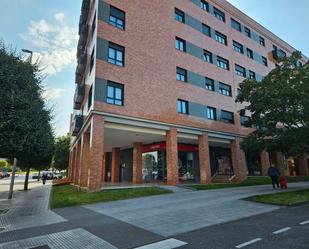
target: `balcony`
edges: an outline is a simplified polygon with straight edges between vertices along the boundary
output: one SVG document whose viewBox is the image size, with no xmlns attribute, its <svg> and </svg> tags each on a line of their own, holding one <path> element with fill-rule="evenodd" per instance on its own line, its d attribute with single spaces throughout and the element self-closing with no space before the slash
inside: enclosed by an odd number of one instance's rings
<svg viewBox="0 0 309 249">
<path fill-rule="evenodd" d="M 83 0 L 81 10 L 80 20 L 80 24 L 85 24 L 87 21 L 89 13 L 90 1 L 91 0 Z"/>
<path fill-rule="evenodd" d="M 83 75 L 84 74 L 87 62 L 87 55 L 86 53 L 82 53 L 82 55 L 81 53 L 78 59 L 78 64 L 76 70 L 77 73 L 81 75 Z"/>
<path fill-rule="evenodd" d="M 78 43 L 78 49 L 83 50 L 85 47 L 87 42 L 88 36 L 89 25 L 84 24 L 80 24 L 79 35 L 80 35 Z"/>
<path fill-rule="evenodd" d="M 80 85 L 82 84 L 78 84 L 76 87 L 74 98 L 74 107 L 75 105 L 75 104 L 80 105 L 82 102 L 84 98 L 85 94 L 85 86 L 84 84 Z"/>
<path fill-rule="evenodd" d="M 73 115 L 72 120 L 71 129 L 73 137 L 74 136 L 76 136 L 80 130 L 83 124 L 83 116 L 81 115 Z"/>
<path fill-rule="evenodd" d="M 281 59 L 287 56 L 286 55 L 286 54 L 283 50 L 279 49 L 275 49 L 272 51 L 273 57 L 275 60 Z"/>
<path fill-rule="evenodd" d="M 77 72 L 77 68 L 76 70 L 75 77 L 75 83 L 78 84 L 82 84 L 83 75 Z"/>
</svg>

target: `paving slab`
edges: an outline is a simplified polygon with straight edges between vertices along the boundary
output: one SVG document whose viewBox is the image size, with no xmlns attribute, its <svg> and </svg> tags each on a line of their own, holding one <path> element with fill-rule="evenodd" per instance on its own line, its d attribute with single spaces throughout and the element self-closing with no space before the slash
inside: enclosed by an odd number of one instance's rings
<svg viewBox="0 0 309 249">
<path fill-rule="evenodd" d="M 224 189 L 201 191 L 180 192 L 176 193 L 156 196 L 139 198 L 113 202 L 88 205 L 83 206 L 86 208 L 111 217 L 163 236 L 171 236 L 209 226 L 223 223 L 238 219 L 268 212 L 278 209 L 278 206 L 249 202 L 240 199 L 257 194 L 275 193 L 283 190 L 274 190 L 267 184 L 262 186 L 244 187 Z M 288 191 L 304 188 L 309 188 L 309 182 L 302 182 L 290 184 Z"/>
</svg>

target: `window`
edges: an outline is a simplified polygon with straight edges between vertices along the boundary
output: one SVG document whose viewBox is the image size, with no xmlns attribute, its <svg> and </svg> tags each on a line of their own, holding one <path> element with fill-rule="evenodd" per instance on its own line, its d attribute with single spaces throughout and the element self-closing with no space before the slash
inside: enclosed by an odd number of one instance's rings
<svg viewBox="0 0 309 249">
<path fill-rule="evenodd" d="M 109 63 L 114 64 L 120 66 L 124 66 L 124 47 L 121 46 L 113 43 L 109 42 L 108 60 Z"/>
<path fill-rule="evenodd" d="M 240 121 L 241 125 L 246 127 L 250 127 L 249 123 L 250 119 L 250 117 L 246 116 L 240 116 Z"/>
<path fill-rule="evenodd" d="M 207 118 L 211 120 L 215 120 L 217 119 L 216 116 L 216 109 L 212 107 L 208 107 L 207 105 Z"/>
<path fill-rule="evenodd" d="M 245 68 L 236 64 L 235 65 L 235 71 L 236 75 L 243 77 L 246 77 L 246 72 Z"/>
<path fill-rule="evenodd" d="M 177 67 L 176 70 L 176 79 L 179 81 L 187 82 L 187 70 Z"/>
<path fill-rule="evenodd" d="M 244 50 L 243 52 L 243 45 L 235 41 L 233 41 L 233 47 L 234 51 L 238 52 L 242 54 L 243 54 Z"/>
<path fill-rule="evenodd" d="M 215 31 L 215 37 L 216 41 L 217 41 L 222 44 L 227 45 L 227 37 L 223 34 L 217 31 Z"/>
<path fill-rule="evenodd" d="M 89 73 L 91 73 L 94 65 L 94 60 L 95 62 L 94 58 L 95 48 L 93 48 L 90 59 L 90 69 Z"/>
<path fill-rule="evenodd" d="M 108 104 L 112 104 L 122 106 L 123 104 L 124 95 L 123 90 L 124 90 L 124 86 L 121 84 L 109 81 L 108 80 L 107 87 L 107 96 L 106 101 Z"/>
<path fill-rule="evenodd" d="M 206 11 L 209 11 L 209 6 L 208 2 L 207 2 L 203 0 L 201 0 L 200 3 L 200 8 Z"/>
<path fill-rule="evenodd" d="M 250 57 L 248 58 L 253 59 L 253 51 L 251 49 L 247 48 L 247 57 Z"/>
<path fill-rule="evenodd" d="M 185 16 L 184 12 L 180 10 L 175 8 L 175 20 L 179 21 L 180 22 L 185 23 Z"/>
<path fill-rule="evenodd" d="M 175 45 L 176 49 L 184 52 L 186 51 L 186 44 L 185 40 L 184 40 L 180 38 L 176 37 Z"/>
<path fill-rule="evenodd" d="M 256 76 L 255 72 L 254 72 L 250 70 L 249 71 L 249 79 L 253 79 L 256 80 Z"/>
<path fill-rule="evenodd" d="M 217 66 L 226 70 L 229 70 L 229 61 L 221 57 L 217 56 Z"/>
<path fill-rule="evenodd" d="M 251 38 L 251 30 L 249 28 L 245 27 L 244 26 L 244 31 L 246 36 L 250 38 Z"/>
<path fill-rule="evenodd" d="M 206 77 L 205 78 L 205 85 L 206 89 L 211 90 L 209 91 L 214 91 L 214 80 L 210 78 Z"/>
<path fill-rule="evenodd" d="M 93 35 L 96 28 L 96 14 L 95 12 L 92 24 L 92 35 Z"/>
<path fill-rule="evenodd" d="M 178 109 L 178 113 L 187 114 L 189 113 L 188 106 L 188 101 L 183 100 L 179 99 L 178 98 L 177 105 Z"/>
<path fill-rule="evenodd" d="M 88 111 L 92 105 L 92 97 L 93 91 L 92 93 L 93 89 L 92 91 L 93 87 L 91 86 L 89 90 L 88 97 Z"/>
<path fill-rule="evenodd" d="M 226 96 L 231 96 L 231 86 L 220 82 L 219 85 L 219 93 Z"/>
<path fill-rule="evenodd" d="M 231 18 L 231 24 L 232 28 L 233 28 L 241 32 L 241 24 L 237 21 Z"/>
<path fill-rule="evenodd" d="M 125 12 L 112 6 L 110 6 L 110 13 L 109 20 L 109 24 L 111 24 L 111 25 L 121 29 L 125 29 Z"/>
<path fill-rule="evenodd" d="M 266 58 L 262 56 L 262 63 L 264 66 L 268 66 L 267 58 Z"/>
<path fill-rule="evenodd" d="M 222 21 L 225 22 L 225 14 L 220 10 L 214 7 L 214 14 L 213 12 L 214 15 L 217 19 Z"/>
<path fill-rule="evenodd" d="M 202 24 L 202 30 L 203 34 L 204 34 L 210 37 L 211 35 L 211 29 L 208 25 L 204 24 Z"/>
<path fill-rule="evenodd" d="M 260 45 L 265 46 L 265 39 L 263 37 L 259 36 L 259 41 Z"/>
<path fill-rule="evenodd" d="M 234 123 L 234 119 L 233 114 L 232 112 L 228 112 L 228 111 L 221 110 L 221 119 L 223 122 L 230 123 Z"/>
<path fill-rule="evenodd" d="M 204 50 L 204 55 L 203 56 L 205 61 L 211 63 L 213 63 L 213 57 L 212 53 L 206 50 Z"/>
</svg>

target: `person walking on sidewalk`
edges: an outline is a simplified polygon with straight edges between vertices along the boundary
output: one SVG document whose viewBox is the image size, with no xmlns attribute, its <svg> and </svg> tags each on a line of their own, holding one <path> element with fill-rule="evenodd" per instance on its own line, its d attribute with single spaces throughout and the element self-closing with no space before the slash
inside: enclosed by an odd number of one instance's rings
<svg viewBox="0 0 309 249">
<path fill-rule="evenodd" d="M 45 185 L 47 178 L 47 174 L 45 173 L 43 173 L 42 177 L 43 185 Z"/>
<path fill-rule="evenodd" d="M 272 185 L 274 189 L 276 185 L 278 189 L 279 187 L 278 177 L 280 176 L 280 173 L 277 168 L 273 165 L 271 165 L 268 170 L 268 174 L 270 177 L 272 181 Z"/>
</svg>

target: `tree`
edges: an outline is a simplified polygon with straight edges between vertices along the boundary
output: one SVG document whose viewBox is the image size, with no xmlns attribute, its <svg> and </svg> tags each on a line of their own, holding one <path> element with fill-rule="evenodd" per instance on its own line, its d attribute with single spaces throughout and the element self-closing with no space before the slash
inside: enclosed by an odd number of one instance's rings
<svg viewBox="0 0 309 249">
<path fill-rule="evenodd" d="M 28 189 L 28 177 L 30 168 L 38 167 L 45 163 L 49 164 L 52 154 L 54 141 L 54 137 L 51 125 L 51 110 L 47 109 L 42 95 L 43 89 L 41 85 L 41 75 L 38 63 L 32 64 L 28 61 L 24 61 L 16 52 L 8 49 L 0 42 L 0 111 L 0 157 L 10 158 L 17 158 L 22 168 L 27 170 L 24 189 Z"/>
<path fill-rule="evenodd" d="M 259 82 L 252 79 L 246 79 L 240 85 L 240 91 L 235 102 L 244 103 L 245 107 L 240 112 L 240 114 L 250 113 L 250 119 L 249 124 L 257 128 L 242 144 L 243 148 L 261 150 L 265 148 L 269 151 L 274 151 L 278 150 L 293 155 L 300 155 L 304 153 L 309 153 L 309 63 L 302 65 L 298 62 L 301 58 L 300 52 L 294 52 L 292 56 L 279 59 L 279 64 L 265 77 Z"/>
<path fill-rule="evenodd" d="M 67 169 L 69 160 L 69 153 L 71 138 L 68 134 L 67 136 L 62 136 L 56 139 L 55 146 L 54 146 L 53 165 L 54 168 L 60 171 L 63 170 Z"/>
</svg>

